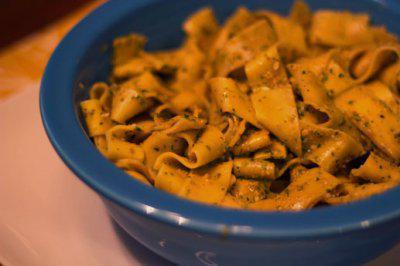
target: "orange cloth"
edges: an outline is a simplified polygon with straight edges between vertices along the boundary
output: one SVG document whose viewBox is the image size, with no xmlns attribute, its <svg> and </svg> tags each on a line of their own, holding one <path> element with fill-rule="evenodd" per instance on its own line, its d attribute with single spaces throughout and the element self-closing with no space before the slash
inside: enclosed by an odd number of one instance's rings
<svg viewBox="0 0 400 266">
<path fill-rule="evenodd" d="M 42 75 L 47 62 L 52 52 L 64 35 L 78 22 L 88 13 L 105 1 L 103 0 L 96 0 L 78 10 L 71 14 L 40 31 L 35 33 L 0 51 L 0 100 L 4 99 L 21 90 L 39 81 Z"/>
</svg>

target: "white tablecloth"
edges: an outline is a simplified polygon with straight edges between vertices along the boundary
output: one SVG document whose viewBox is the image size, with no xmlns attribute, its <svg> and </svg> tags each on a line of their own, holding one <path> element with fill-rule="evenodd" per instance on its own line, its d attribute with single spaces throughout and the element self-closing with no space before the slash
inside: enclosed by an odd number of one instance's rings
<svg viewBox="0 0 400 266">
<path fill-rule="evenodd" d="M 129 237 L 113 224 L 99 198 L 83 183 L 71 173 L 59 158 L 46 137 L 41 121 L 38 100 L 38 83 L 32 88 L 28 88 L 23 92 L 5 101 L 0 103 L 0 262 L 6 266 L 35 265 L 45 266 L 49 265 L 117 265 L 121 266 L 130 265 L 168 265 L 169 263 L 145 248 Z"/>
</svg>

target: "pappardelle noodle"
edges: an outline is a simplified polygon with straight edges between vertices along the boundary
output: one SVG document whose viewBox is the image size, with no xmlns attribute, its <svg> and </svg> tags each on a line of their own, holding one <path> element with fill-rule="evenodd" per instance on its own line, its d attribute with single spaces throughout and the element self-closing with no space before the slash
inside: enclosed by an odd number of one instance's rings
<svg viewBox="0 0 400 266">
<path fill-rule="evenodd" d="M 187 38 L 179 48 L 165 51 L 145 52 L 146 38 L 138 33 L 116 38 L 113 43 L 112 72 L 108 83 L 98 82 L 91 87 L 89 99 L 80 103 L 89 135 L 101 153 L 132 177 L 146 184 L 186 199 L 225 207 L 258 210 L 301 210 L 323 205 L 335 205 L 362 199 L 387 190 L 399 184 L 400 174 L 398 164 L 400 160 L 399 45 L 397 38 L 381 26 L 372 26 L 368 14 L 328 10 L 319 10 L 313 14 L 304 2 L 296 1 L 287 17 L 264 9 L 252 11 L 240 6 L 222 25 L 218 23 L 211 8 L 206 7 L 191 15 L 182 25 Z"/>
</svg>

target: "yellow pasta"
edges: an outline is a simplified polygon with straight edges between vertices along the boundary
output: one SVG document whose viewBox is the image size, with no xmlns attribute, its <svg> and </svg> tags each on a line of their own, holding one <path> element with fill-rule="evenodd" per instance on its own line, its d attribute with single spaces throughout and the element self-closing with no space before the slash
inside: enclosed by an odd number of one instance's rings
<svg viewBox="0 0 400 266">
<path fill-rule="evenodd" d="M 113 43 L 112 69 L 109 82 L 97 82 L 90 88 L 88 98 L 80 103 L 82 117 L 86 124 L 87 134 L 100 152 L 133 179 L 181 198 L 222 207 L 266 211 L 301 211 L 321 204 L 335 205 L 363 199 L 386 191 L 400 183 L 400 75 L 399 44 L 396 37 L 381 26 L 372 26 L 368 15 L 343 11 L 319 10 L 313 14 L 305 2 L 296 0 L 288 17 L 266 10 L 250 10 L 240 6 L 224 23 L 219 24 L 212 9 L 206 7 L 191 15 L 182 25 L 186 37 L 181 46 L 170 50 L 149 52 L 145 50 L 146 38 L 138 33 L 119 37 Z"/>
<path fill-rule="evenodd" d="M 110 118 L 110 114 L 103 111 L 102 104 L 99 100 L 95 99 L 92 99 L 81 102 L 80 106 L 84 116 L 89 135 L 92 137 L 102 135 L 106 133 L 108 129 L 110 129 L 113 125 L 113 124 Z"/>
<path fill-rule="evenodd" d="M 213 97 L 222 112 L 227 112 L 232 113 L 258 127 L 258 122 L 252 105 L 248 96 L 239 89 L 234 80 L 227 78 L 214 78 L 210 80 L 210 87 L 213 94 Z"/>
<path fill-rule="evenodd" d="M 276 135 L 282 142 L 286 144 L 291 151 L 298 155 L 301 155 L 301 143 L 299 126 L 298 121 L 298 115 L 294 101 L 294 97 L 291 88 L 283 88 L 271 89 L 267 87 L 261 87 L 254 91 L 251 98 L 256 112 L 256 116 L 262 125 Z"/>
<path fill-rule="evenodd" d="M 354 61 L 352 65 L 351 73 L 355 76 L 357 83 L 362 83 L 370 79 L 389 64 L 398 59 L 400 48 L 394 45 L 392 46 L 379 46 L 373 49 L 366 49 L 359 59 Z"/>
<path fill-rule="evenodd" d="M 275 165 L 271 162 L 266 161 L 261 159 L 243 158 L 235 158 L 233 161 L 233 172 L 237 177 L 241 177 L 259 179 L 276 179 L 275 170 Z"/>
<path fill-rule="evenodd" d="M 308 6 L 307 4 L 300 0 L 299 0 L 294 1 L 294 2 L 290 12 L 290 19 L 295 22 L 301 26 L 306 30 L 310 27 L 311 22 L 312 18 L 312 14 L 311 10 Z"/>
<path fill-rule="evenodd" d="M 366 14 L 354 14 L 347 12 L 324 10 L 316 12 L 313 17 L 310 32 L 310 39 L 312 43 L 317 44 L 331 46 L 346 46 L 367 44 L 373 42 L 373 35 L 370 27 L 369 26 L 369 16 Z"/>
<path fill-rule="evenodd" d="M 248 207 L 248 205 L 252 203 L 257 202 L 265 198 L 268 192 L 269 184 L 264 181 L 253 179 L 238 179 L 235 183 L 231 190 L 231 195 L 233 196 L 233 200 L 243 207 Z"/>
<path fill-rule="evenodd" d="M 224 198 L 227 191 L 233 182 L 234 177 L 231 173 L 232 169 L 232 162 L 225 162 L 212 167 L 206 171 L 202 170 L 193 171 L 189 172 L 167 164 L 163 164 L 160 169 L 156 178 L 156 187 L 177 195 L 182 196 L 197 201 L 213 204 L 219 204 Z"/>
<path fill-rule="evenodd" d="M 388 182 L 386 181 L 400 182 L 400 169 L 393 163 L 381 156 L 380 156 L 373 151 L 368 157 L 364 164 L 358 169 L 354 169 L 350 172 L 353 176 L 375 183 Z"/>
<path fill-rule="evenodd" d="M 150 175 L 147 168 L 143 165 L 143 163 L 137 160 L 133 159 L 121 159 L 117 161 L 116 161 L 115 165 L 120 168 L 122 169 L 131 176 L 141 182 L 148 185 L 152 185 L 151 184 L 148 178 Z"/>
<path fill-rule="evenodd" d="M 160 155 L 165 154 L 172 151 L 178 154 L 182 154 L 184 147 L 184 140 L 180 138 L 173 136 L 169 136 L 164 132 L 160 132 L 154 131 L 141 145 L 145 155 L 145 162 L 150 171 L 154 172 L 153 168 L 156 161 Z"/>
<path fill-rule="evenodd" d="M 226 149 L 226 142 L 224 136 L 221 131 L 217 128 L 213 126 L 207 126 L 207 127 L 196 142 L 193 145 L 187 157 L 181 156 L 176 153 L 172 152 L 168 152 L 164 153 L 158 157 L 156 163 L 156 167 L 166 161 L 176 160 L 188 168 L 193 169 L 203 166 L 212 161 L 221 157 L 225 153 Z"/>
<path fill-rule="evenodd" d="M 306 54 L 307 52 L 306 36 L 301 24 L 295 22 L 288 17 L 288 18 L 283 17 L 273 12 L 267 11 L 261 11 L 256 14 L 267 19 L 271 24 L 277 36 L 277 45 L 284 51 L 285 55 L 285 59 L 288 60 L 294 57 L 300 56 Z"/>
<path fill-rule="evenodd" d="M 200 11 L 196 13 L 192 16 L 188 18 L 188 20 L 184 23 L 183 28 L 189 38 L 195 39 L 201 49 L 207 49 L 211 43 L 214 36 L 217 32 L 219 28 L 218 23 L 215 18 L 212 8 L 205 8 Z"/>
<path fill-rule="evenodd" d="M 286 159 L 288 154 L 285 145 L 284 145 L 280 142 L 276 140 L 271 140 L 271 141 L 270 145 L 266 148 L 255 152 L 253 156 L 254 159 Z"/>
<path fill-rule="evenodd" d="M 239 32 L 251 24 L 256 21 L 254 14 L 244 7 L 239 7 L 226 21 L 224 26 L 220 30 L 216 37 L 215 42 L 211 46 L 212 50 L 211 51 L 211 55 L 215 57 L 216 53 L 225 45 L 227 41 L 233 38 Z"/>
<path fill-rule="evenodd" d="M 165 92 L 160 89 L 161 85 L 155 76 L 148 72 L 144 72 L 138 77 L 124 83 L 120 87 L 118 91 L 116 91 L 112 101 L 111 118 L 115 121 L 120 123 L 124 123 L 128 119 L 147 110 L 149 108 L 154 105 L 154 98 L 159 98 L 155 95 L 160 95 L 160 92 Z"/>
<path fill-rule="evenodd" d="M 349 202 L 366 198 L 371 196 L 375 194 L 381 193 L 395 186 L 397 183 L 386 182 L 388 183 L 381 183 L 377 184 L 373 183 L 363 184 L 347 183 L 343 184 L 343 186 L 338 189 L 339 192 L 335 194 L 335 191 L 328 193 L 323 201 L 332 205 L 341 204 Z"/>
<path fill-rule="evenodd" d="M 261 149 L 270 146 L 271 142 L 270 140 L 269 133 L 267 130 L 258 130 L 260 131 L 256 131 L 249 133 L 249 135 L 242 138 L 242 141 L 235 146 L 232 151 L 236 155 L 244 154 L 246 153 L 250 153 Z"/>
<path fill-rule="evenodd" d="M 314 168 L 306 171 L 299 176 L 282 192 L 276 195 L 272 195 L 268 198 L 254 203 L 250 206 L 251 209 L 268 210 L 301 210 L 309 208 L 323 199 L 328 191 L 340 184 L 340 181 L 331 175 L 318 168 Z"/>
<path fill-rule="evenodd" d="M 216 71 L 218 76 L 225 76 L 237 68 L 241 67 L 255 56 L 259 52 L 276 42 L 276 37 L 270 25 L 265 20 L 258 20 L 241 31 L 224 45 L 217 54 L 216 59 Z"/>
<path fill-rule="evenodd" d="M 129 61 L 131 59 L 136 57 L 142 51 L 147 40 L 144 36 L 137 34 L 133 34 L 125 36 L 118 38 L 116 38 L 113 43 L 113 64 L 117 66 L 122 65 Z"/>
<path fill-rule="evenodd" d="M 342 167 L 342 165 L 347 163 L 347 162 L 360 156 L 364 153 L 363 147 L 355 140 L 344 132 L 327 128 L 312 124 L 302 123 L 302 134 L 304 154 L 304 159 L 312 161 L 318 165 L 324 170 L 328 172 L 333 173 Z"/>
<path fill-rule="evenodd" d="M 364 92 L 360 88 L 356 87 L 342 95 L 335 100 L 337 105 L 362 132 L 366 135 L 384 152 L 395 160 L 400 160 L 400 118 L 394 113 L 381 101 Z"/>
<path fill-rule="evenodd" d="M 137 129 L 135 125 L 117 125 L 108 130 L 106 134 L 107 152 L 107 157 L 113 160 L 129 158 L 138 160 L 143 162 L 144 158 L 144 152 L 142 148 L 138 145 L 129 141 L 129 137 L 132 137 Z"/>
</svg>

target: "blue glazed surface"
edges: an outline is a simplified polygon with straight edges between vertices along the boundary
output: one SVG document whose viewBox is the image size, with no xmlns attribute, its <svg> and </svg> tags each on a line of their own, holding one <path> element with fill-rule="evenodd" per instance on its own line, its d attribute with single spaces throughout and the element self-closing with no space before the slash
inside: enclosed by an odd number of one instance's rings
<svg viewBox="0 0 400 266">
<path fill-rule="evenodd" d="M 175 0 L 161 1 L 149 0 L 135 1 L 113 0 L 98 8 L 75 27 L 64 39 L 51 57 L 42 80 L 40 100 L 41 111 L 44 125 L 50 140 L 60 156 L 73 172 L 103 198 L 113 218 L 133 236 L 146 246 L 170 260 L 185 264 L 212 262 L 227 264 L 250 262 L 257 264 L 268 262 L 287 264 L 306 264 L 317 260 L 326 264 L 347 263 L 358 263 L 367 261 L 387 250 L 400 240 L 400 187 L 363 201 L 336 207 L 320 208 L 297 213 L 269 213 L 222 209 L 183 200 L 141 184 L 118 169 L 98 152 L 85 134 L 79 110 L 79 102 L 87 96 L 87 87 L 95 81 L 106 80 L 110 69 L 110 45 L 113 38 L 132 31 L 142 33 L 149 37 L 148 49 L 153 50 L 178 46 L 183 37 L 180 24 L 192 12 L 205 5 L 213 6 L 221 22 L 239 5 L 244 5 L 251 9 L 265 8 L 286 14 L 292 1 L 254 0 L 249 1 L 199 0 Z M 320 1 L 308 1 L 313 8 L 347 9 L 353 11 L 362 11 L 370 13 L 374 23 L 386 25 L 389 30 L 400 35 L 400 4 L 396 1 L 360 0 Z"/>
</svg>

